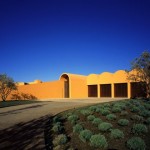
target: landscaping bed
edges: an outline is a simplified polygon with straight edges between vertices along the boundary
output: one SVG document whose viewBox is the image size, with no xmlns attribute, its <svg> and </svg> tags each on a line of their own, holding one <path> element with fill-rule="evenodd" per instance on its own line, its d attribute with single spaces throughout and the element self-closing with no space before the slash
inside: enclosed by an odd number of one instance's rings
<svg viewBox="0 0 150 150">
<path fill-rule="evenodd" d="M 82 108 L 67 111 L 55 116 L 49 124 L 49 130 L 47 130 L 46 145 L 47 149 L 62 150 L 92 150 L 94 149 L 99 150 L 103 149 L 124 150 L 130 149 L 135 150 L 146 150 L 150 149 L 150 145 L 149 141 L 150 139 L 150 101 L 143 100 L 139 100 L 133 99 L 135 100 L 128 100 L 113 102 L 99 104 Z"/>
</svg>

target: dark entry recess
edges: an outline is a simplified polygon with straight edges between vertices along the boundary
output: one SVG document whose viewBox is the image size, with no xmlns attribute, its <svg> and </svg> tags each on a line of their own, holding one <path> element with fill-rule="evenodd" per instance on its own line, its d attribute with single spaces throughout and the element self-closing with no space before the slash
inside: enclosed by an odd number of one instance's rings
<svg viewBox="0 0 150 150">
<path fill-rule="evenodd" d="M 114 96 L 117 97 L 128 97 L 127 90 L 127 83 L 117 83 L 115 84 L 114 85 Z"/>
<path fill-rule="evenodd" d="M 98 96 L 97 93 L 98 95 L 97 90 L 97 85 L 88 85 L 88 97 L 97 97 Z"/>
<path fill-rule="evenodd" d="M 64 86 L 62 96 L 65 98 L 69 98 L 70 94 L 69 93 L 69 78 L 67 74 L 63 74 L 60 79 L 61 80 L 64 82 Z"/>
<path fill-rule="evenodd" d="M 146 87 L 144 83 L 136 82 L 132 82 L 131 85 L 131 98 L 140 97 L 146 97 L 146 93 L 145 90 L 146 92 Z"/>
<path fill-rule="evenodd" d="M 64 81 L 64 96 L 65 98 L 69 98 L 69 81 Z"/>
<path fill-rule="evenodd" d="M 103 97 L 111 97 L 111 84 L 101 84 L 100 87 L 100 96 Z"/>
</svg>

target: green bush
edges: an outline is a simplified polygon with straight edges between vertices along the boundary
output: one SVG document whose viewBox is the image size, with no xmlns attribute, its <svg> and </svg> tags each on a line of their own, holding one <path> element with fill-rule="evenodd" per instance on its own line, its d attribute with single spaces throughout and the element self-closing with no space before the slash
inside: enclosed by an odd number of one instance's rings
<svg viewBox="0 0 150 150">
<path fill-rule="evenodd" d="M 127 141 L 127 146 L 129 149 L 136 150 L 145 150 L 146 148 L 146 146 L 144 140 L 139 137 L 133 137 Z"/>
<path fill-rule="evenodd" d="M 131 118 L 132 120 L 137 121 L 143 121 L 145 119 L 141 116 L 137 115 L 132 115 Z"/>
<path fill-rule="evenodd" d="M 139 112 L 140 110 L 137 106 L 133 106 L 130 110 L 132 112 Z"/>
<path fill-rule="evenodd" d="M 126 119 L 120 119 L 119 121 L 118 119 L 118 124 L 122 126 L 127 126 L 129 123 L 130 122 Z"/>
<path fill-rule="evenodd" d="M 98 125 L 98 129 L 101 131 L 108 131 L 113 127 L 111 123 L 104 122 Z"/>
<path fill-rule="evenodd" d="M 92 132 L 90 130 L 84 129 L 86 130 L 82 130 L 79 135 L 79 138 L 84 142 L 89 141 L 92 135 Z"/>
<path fill-rule="evenodd" d="M 113 106 L 113 107 L 117 107 L 121 109 L 121 110 L 125 110 L 126 108 L 126 104 L 123 102 L 116 102 Z"/>
<path fill-rule="evenodd" d="M 92 124 L 97 125 L 103 122 L 100 118 L 95 118 L 92 122 Z"/>
<path fill-rule="evenodd" d="M 103 106 L 106 107 L 111 107 L 111 104 L 107 103 L 104 103 Z"/>
<path fill-rule="evenodd" d="M 148 119 L 147 117 L 146 124 L 150 125 L 150 116 Z"/>
<path fill-rule="evenodd" d="M 69 121 L 73 124 L 75 124 L 78 119 L 79 119 L 78 115 L 73 114 L 68 117 L 68 121 Z"/>
<path fill-rule="evenodd" d="M 52 131 L 57 132 L 59 133 L 63 131 L 64 127 L 59 124 L 56 123 L 54 126 L 53 124 Z"/>
<path fill-rule="evenodd" d="M 133 124 L 132 131 L 133 133 L 137 135 L 139 135 L 139 134 L 148 132 L 148 131 L 147 127 L 143 124 L 135 124 L 134 126 Z"/>
<path fill-rule="evenodd" d="M 53 147 L 53 150 L 61 150 L 61 145 L 56 145 L 58 146 Z"/>
<path fill-rule="evenodd" d="M 65 134 L 61 134 L 56 137 L 55 138 L 53 141 L 53 144 L 54 146 L 66 144 L 68 140 L 66 135 Z"/>
<path fill-rule="evenodd" d="M 101 108 L 99 106 L 96 110 L 96 112 L 100 112 L 101 110 Z"/>
<path fill-rule="evenodd" d="M 89 109 L 90 111 L 95 112 L 96 112 L 96 108 L 97 110 L 98 106 L 90 106 Z"/>
<path fill-rule="evenodd" d="M 82 114 L 86 116 L 87 116 L 92 114 L 92 111 L 88 109 L 83 109 L 79 112 Z"/>
<path fill-rule="evenodd" d="M 131 103 L 136 106 L 140 106 L 142 104 L 137 100 L 131 100 Z"/>
<path fill-rule="evenodd" d="M 100 134 L 95 134 L 97 135 L 92 135 L 90 139 L 90 145 L 96 148 L 100 148 L 105 149 L 108 147 L 108 144 L 106 139 L 105 136 L 104 136 Z"/>
<path fill-rule="evenodd" d="M 104 109 L 100 109 L 102 110 L 100 111 L 103 116 L 105 116 L 109 114 L 110 114 L 110 110 L 103 108 Z"/>
<path fill-rule="evenodd" d="M 124 138 L 124 134 L 121 130 L 117 129 L 112 129 L 110 134 L 111 138 L 113 138 L 117 139 Z"/>
<path fill-rule="evenodd" d="M 83 126 L 79 124 L 75 124 L 77 125 L 73 126 L 73 132 L 79 133 L 83 130 Z"/>
<path fill-rule="evenodd" d="M 141 110 L 140 111 L 146 110 L 144 106 L 142 105 L 141 105 L 137 107 Z"/>
<path fill-rule="evenodd" d="M 144 111 L 140 111 L 139 114 L 141 116 L 146 117 L 150 117 L 150 111 L 146 110 L 142 110 Z"/>
<path fill-rule="evenodd" d="M 121 114 L 119 115 L 123 116 L 127 116 L 128 114 L 128 112 L 126 111 L 121 111 Z"/>
<path fill-rule="evenodd" d="M 59 116 L 55 116 L 53 119 L 53 123 L 60 122 L 61 120 L 61 118 Z"/>
<path fill-rule="evenodd" d="M 123 110 L 119 107 L 114 106 L 116 107 L 114 107 L 113 105 L 112 112 L 115 113 L 119 113 Z"/>
<path fill-rule="evenodd" d="M 88 121 L 93 121 L 95 118 L 95 116 L 93 115 L 89 115 L 87 118 Z"/>
<path fill-rule="evenodd" d="M 150 104 L 149 103 L 145 103 L 144 105 L 147 110 L 150 110 Z"/>
<path fill-rule="evenodd" d="M 112 114 L 109 114 L 105 117 L 109 120 L 115 120 L 117 118 L 116 115 Z"/>
</svg>

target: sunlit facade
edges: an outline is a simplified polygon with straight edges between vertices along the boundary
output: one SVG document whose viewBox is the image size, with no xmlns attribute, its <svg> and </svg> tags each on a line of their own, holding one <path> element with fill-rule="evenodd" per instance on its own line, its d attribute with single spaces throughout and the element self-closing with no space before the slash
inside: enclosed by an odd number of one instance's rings
<svg viewBox="0 0 150 150">
<path fill-rule="evenodd" d="M 99 74 L 90 74 L 87 76 L 75 74 L 64 73 L 60 76 L 59 80 L 48 82 L 43 82 L 39 80 L 35 80 L 34 82 L 26 83 L 22 82 L 18 83 L 18 93 L 26 93 L 34 95 L 38 99 L 60 98 L 94 98 L 108 98 L 127 98 L 139 96 L 140 97 L 144 96 L 144 90 L 142 93 L 142 88 L 141 88 L 139 83 L 135 82 L 132 82 L 127 79 L 127 74 L 124 70 L 120 70 L 113 73 L 106 72 Z M 11 95 L 10 95 L 8 99 L 11 99 Z"/>
</svg>

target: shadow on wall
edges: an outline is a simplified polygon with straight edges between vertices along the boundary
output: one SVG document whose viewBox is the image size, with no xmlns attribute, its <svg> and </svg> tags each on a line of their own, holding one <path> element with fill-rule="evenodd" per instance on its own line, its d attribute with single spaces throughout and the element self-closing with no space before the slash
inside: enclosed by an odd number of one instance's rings
<svg viewBox="0 0 150 150">
<path fill-rule="evenodd" d="M 47 116 L 32 120 L 30 122 L 22 123 L 22 122 L 15 125 L 9 128 L 2 130 L 0 130 L 0 149 L 3 150 L 14 150 L 18 149 L 21 150 L 44 150 L 46 146 L 45 145 L 45 134 L 46 122 L 52 117 L 48 115 Z"/>
<path fill-rule="evenodd" d="M 27 93 L 20 93 L 18 92 L 11 95 L 11 100 L 37 100 L 37 97 L 31 94 Z"/>
</svg>

